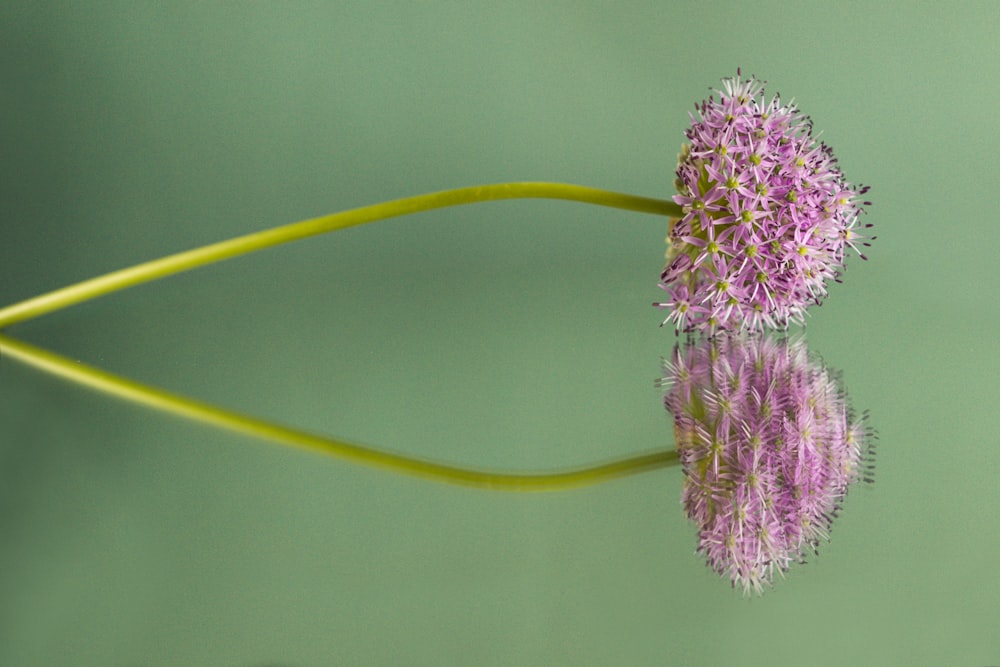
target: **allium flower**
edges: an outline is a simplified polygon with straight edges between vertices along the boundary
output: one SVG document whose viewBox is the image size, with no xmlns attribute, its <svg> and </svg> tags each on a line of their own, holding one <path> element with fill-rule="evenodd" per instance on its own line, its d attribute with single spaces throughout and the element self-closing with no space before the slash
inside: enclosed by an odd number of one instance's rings
<svg viewBox="0 0 1000 667">
<path fill-rule="evenodd" d="M 723 89 L 696 107 L 679 160 L 674 201 L 683 207 L 684 217 L 671 220 L 666 264 L 659 286 L 669 294 L 669 300 L 654 305 L 671 310 L 663 324 L 673 321 L 678 329 L 690 331 L 784 328 L 791 322 L 802 322 L 806 308 L 827 296 L 826 280 L 840 278 L 848 246 L 865 259 L 858 246 L 867 244 L 858 216 L 870 202 L 857 201 L 869 188 L 855 188 L 845 180 L 829 147 L 812 136 L 812 122 L 792 103 L 782 104 L 777 96 L 766 102 L 763 82 L 751 78 L 744 80 L 739 76 L 723 80 Z"/>
<path fill-rule="evenodd" d="M 704 554 L 710 567 L 747 593 L 771 584 L 774 572 L 784 573 L 792 562 L 800 562 L 825 539 L 851 482 L 862 478 L 871 482 L 873 433 L 866 425 L 866 417 L 856 418 L 834 375 L 810 357 L 804 343 L 741 335 L 707 340 L 698 345 L 676 349 L 671 361 L 665 361 L 665 407 L 674 416 L 676 445 L 685 476 L 681 501 L 689 518 L 698 525 L 699 551 Z"/>
</svg>

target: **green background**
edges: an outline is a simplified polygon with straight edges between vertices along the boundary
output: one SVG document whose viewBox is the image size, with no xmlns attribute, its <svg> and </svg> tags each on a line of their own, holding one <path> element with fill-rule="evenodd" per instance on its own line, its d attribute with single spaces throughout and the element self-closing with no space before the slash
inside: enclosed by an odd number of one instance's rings
<svg viewBox="0 0 1000 667">
<path fill-rule="evenodd" d="M 810 114 L 850 180 L 870 184 L 877 241 L 867 262 L 856 261 L 808 323 L 809 348 L 842 373 L 854 403 L 880 432 L 876 483 L 853 491 L 826 547 L 760 598 L 745 599 L 694 555 L 695 535 L 679 505 L 681 471 L 663 470 L 586 489 L 539 495 L 501 494 L 405 478 L 181 421 L 77 388 L 8 360 L 0 360 L 0 664 L 7 665 L 965 665 L 1000 664 L 1000 541 L 997 352 L 1000 314 L 996 196 L 1000 182 L 1000 3 L 544 3 L 526 2 L 404 3 L 4 3 L 0 8 L 0 303 L 6 304 L 140 261 L 298 219 L 425 191 L 507 180 L 556 180 L 661 197 L 670 196 L 675 158 L 693 105 L 740 66 Z M 300 427 L 471 467 L 557 469 L 672 446 L 672 428 L 653 383 L 676 339 L 654 308 L 666 225 L 656 217 L 562 202 L 519 200 L 427 213 L 280 247 L 111 296 L 10 328 L 9 334 L 130 377 Z"/>
</svg>

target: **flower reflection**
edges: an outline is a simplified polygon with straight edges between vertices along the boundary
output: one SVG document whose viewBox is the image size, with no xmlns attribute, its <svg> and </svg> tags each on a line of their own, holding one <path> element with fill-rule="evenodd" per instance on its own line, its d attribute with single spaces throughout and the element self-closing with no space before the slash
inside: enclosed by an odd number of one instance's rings
<svg viewBox="0 0 1000 667">
<path fill-rule="evenodd" d="M 711 568 L 747 592 L 759 592 L 772 583 L 774 572 L 784 573 L 792 562 L 800 562 L 825 539 L 850 485 L 859 479 L 871 482 L 873 432 L 867 425 L 865 416 L 856 417 L 835 374 L 809 355 L 805 341 L 743 335 L 709 339 L 677 347 L 671 360 L 664 360 L 664 404 L 675 420 L 675 440 L 685 475 L 682 499 L 688 517 L 698 525 L 699 547 Z"/>
</svg>

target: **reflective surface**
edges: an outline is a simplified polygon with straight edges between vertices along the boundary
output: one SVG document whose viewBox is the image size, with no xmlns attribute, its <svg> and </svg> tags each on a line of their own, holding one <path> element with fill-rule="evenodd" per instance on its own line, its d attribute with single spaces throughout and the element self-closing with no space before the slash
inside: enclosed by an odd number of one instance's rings
<svg viewBox="0 0 1000 667">
<path fill-rule="evenodd" d="M 657 2 L 629 7 L 445 5 L 235 6 L 35 5 L 0 9 L 4 161 L 0 170 L 0 303 L 6 304 L 146 259 L 298 219 L 406 195 L 478 183 L 533 179 L 560 180 L 653 196 L 672 195 L 673 166 L 691 105 L 739 65 L 809 113 L 852 181 L 870 184 L 877 244 L 809 318 L 808 346 L 842 374 L 855 408 L 869 411 L 880 436 L 875 484 L 851 492 L 828 545 L 759 598 L 746 599 L 706 567 L 680 503 L 680 469 L 660 470 L 586 489 L 549 494 L 497 494 L 408 479 L 212 430 L 122 404 L 0 359 L 0 664 L 286 665 L 341 664 L 990 664 L 1000 661 L 1000 611 L 997 417 L 998 234 L 988 200 L 998 181 L 996 39 L 1000 13 L 993 3 L 901 12 L 839 3 L 798 11 L 758 5 L 672 10 Z M 293 425 L 444 461 L 514 470 L 563 468 L 671 446 L 673 427 L 653 383 L 676 340 L 654 308 L 667 224 L 655 217 L 558 202 L 497 202 L 371 225 L 237 259 L 12 327 L 8 334 L 142 381 Z"/>
</svg>

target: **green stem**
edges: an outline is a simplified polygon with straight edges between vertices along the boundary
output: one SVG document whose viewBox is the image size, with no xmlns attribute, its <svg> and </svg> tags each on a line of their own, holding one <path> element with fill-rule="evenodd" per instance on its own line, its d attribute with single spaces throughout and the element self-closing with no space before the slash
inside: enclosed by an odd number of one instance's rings
<svg viewBox="0 0 1000 667">
<path fill-rule="evenodd" d="M 410 197 L 354 209 L 285 225 L 172 255 L 113 272 L 47 293 L 4 308 L 0 310 L 0 330 L 12 325 L 126 288 L 258 250 L 332 231 L 389 218 L 433 209 L 501 199 L 536 198 L 562 199 L 647 213 L 678 217 L 682 215 L 680 207 L 671 201 L 654 199 L 569 184 L 537 182 L 519 182 L 468 187 Z"/>
<path fill-rule="evenodd" d="M 668 450 L 641 455 L 584 468 L 551 473 L 521 474 L 474 470 L 403 456 L 279 425 L 145 385 L 69 359 L 0 334 L 0 353 L 33 367 L 90 388 L 135 403 L 225 429 L 323 453 L 357 463 L 444 482 L 489 489 L 512 491 L 550 491 L 590 485 L 679 463 L 676 451 Z M 0 309 L 0 329 L 123 289 L 244 254 L 331 231 L 421 211 L 501 199 L 534 198 L 560 199 L 675 217 L 682 215 L 679 206 L 671 202 L 568 184 L 536 182 L 523 182 L 468 187 L 400 199 L 293 223 L 186 251 L 93 278 Z"/>
<path fill-rule="evenodd" d="M 677 451 L 667 450 L 622 459 L 589 467 L 542 474 L 519 474 L 467 469 L 408 457 L 298 430 L 244 415 L 118 376 L 0 334 L 0 353 L 35 368 L 98 391 L 165 412 L 240 433 L 327 454 L 344 460 L 436 481 L 492 490 L 513 491 L 555 491 L 591 485 L 652 470 L 677 465 Z"/>
</svg>

